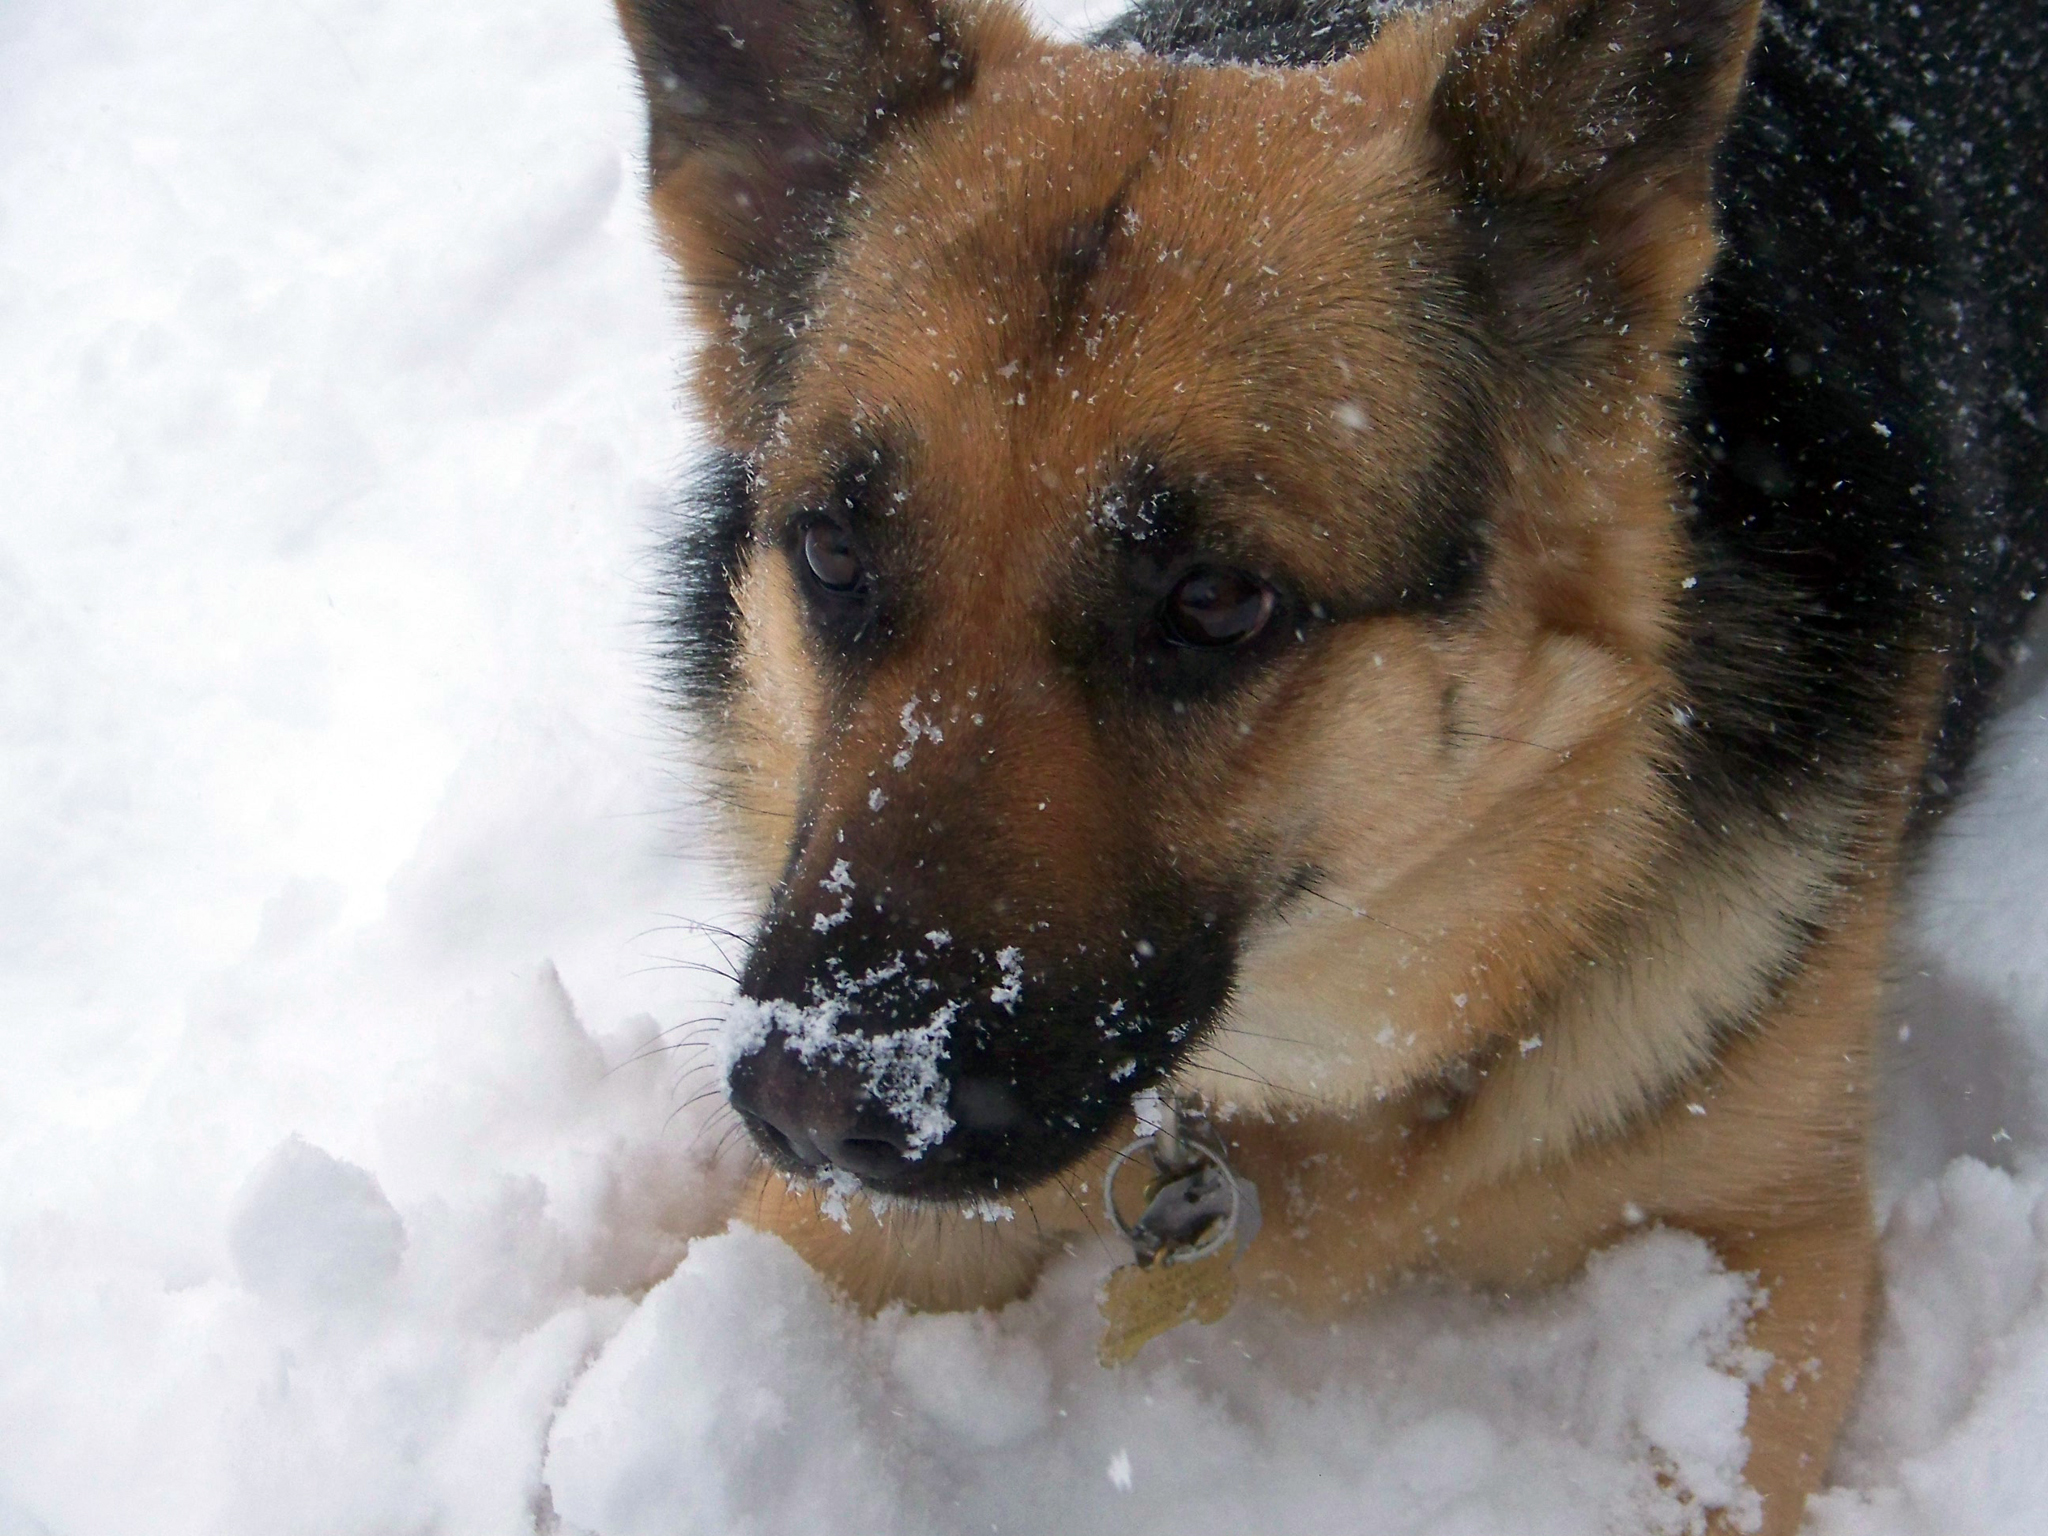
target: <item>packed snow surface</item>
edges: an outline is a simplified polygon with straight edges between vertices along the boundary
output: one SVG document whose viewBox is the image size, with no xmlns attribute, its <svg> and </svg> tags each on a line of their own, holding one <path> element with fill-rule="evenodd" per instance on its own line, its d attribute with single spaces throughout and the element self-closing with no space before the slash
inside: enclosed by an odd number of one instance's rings
<svg viewBox="0 0 2048 1536">
<path fill-rule="evenodd" d="M 1543 1298 L 1417 1293 L 1330 1330 L 1255 1306 L 1156 1344 L 1120 1375 L 1095 1366 L 1092 1291 L 1117 1254 L 1077 1251 L 1026 1301 L 994 1316 L 854 1316 L 777 1241 L 728 1222 L 737 1165 L 703 1092 L 717 1065 L 673 1046 L 719 1010 L 720 924 L 745 918 L 700 846 L 684 757 L 650 690 L 649 548 L 694 432 L 673 398 L 685 351 L 637 192 L 638 108 L 605 0 L 13 2 L 0 21 L 0 446 L 0 1029 L 0 1536 L 220 1536 L 881 1531 L 1537 1533 L 1694 1528 L 1706 1506 L 1752 1512 L 1739 1481 L 1751 1288 L 1685 1235 L 1648 1230 Z M 1903 946 L 1896 1100 L 1884 1173 L 1888 1302 L 1868 1387 L 1813 1527 L 1827 1536 L 2048 1531 L 2048 899 L 2048 715 L 2023 688 L 1973 797 L 1938 845 Z"/>
</svg>

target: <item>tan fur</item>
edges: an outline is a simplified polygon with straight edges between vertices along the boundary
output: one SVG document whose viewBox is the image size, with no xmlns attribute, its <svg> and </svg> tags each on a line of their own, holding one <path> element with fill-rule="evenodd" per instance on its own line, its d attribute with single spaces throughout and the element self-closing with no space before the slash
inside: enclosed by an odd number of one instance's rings
<svg viewBox="0 0 2048 1536">
<path fill-rule="evenodd" d="M 902 857 L 901 803 L 952 816 L 948 785 L 973 783 L 971 814 L 1006 840 L 1005 899 L 1090 934 L 1145 828 L 1193 878 L 1314 867 L 1315 896 L 1257 914 L 1243 939 L 1234 1005 L 1182 1079 L 1219 1107 L 1234 1154 L 1270 1203 L 1246 1276 L 1287 1305 L 1328 1316 L 1419 1272 L 1515 1291 L 1569 1276 L 1591 1250 L 1648 1221 L 1697 1230 L 1769 1292 L 1753 1338 L 1776 1362 L 1753 1401 L 1751 1471 L 1773 1536 L 1794 1531 L 1858 1376 L 1873 1251 L 1865 1187 L 1870 1042 L 1906 792 L 1924 756 L 1935 681 L 1903 713 L 1896 773 L 1849 793 L 1705 830 L 1681 825 L 1665 775 L 1689 718 L 1669 664 L 1683 556 L 1674 518 L 1676 355 L 1714 251 L 1708 157 L 1740 80 L 1746 29 L 1690 141 L 1656 164 L 1582 165 L 1575 139 L 1515 128 L 1514 111 L 1587 84 L 1545 71 L 1566 2 L 1400 16 L 1367 52 L 1322 72 L 1199 68 L 1038 42 L 1005 5 L 946 9 L 975 73 L 959 96 L 919 95 L 916 37 L 891 20 L 869 95 L 917 103 L 865 172 L 803 321 L 805 345 L 773 407 L 742 268 L 764 226 L 727 200 L 731 152 L 678 153 L 654 200 L 709 337 L 700 386 L 725 444 L 749 456 L 763 507 L 813 503 L 849 450 L 871 440 L 911 445 L 891 472 L 918 578 L 915 621 L 849 697 L 806 630 L 792 574 L 766 528 L 740 574 L 741 682 L 721 723 L 740 851 L 764 889 L 820 879 L 836 860 Z M 1475 429 L 1497 458 L 1492 553 L 1478 598 L 1456 621 L 1402 611 L 1352 621 L 1207 711 L 1202 744 L 1107 742 L 1046 632 L 1071 556 L 1137 456 L 1197 452 L 1225 556 L 1331 587 L 1401 565 L 1414 486 Z M 816 1193 L 765 1174 L 749 1210 L 865 1305 L 988 1306 L 1021 1294 L 1049 1254 L 1093 1235 L 1102 1154 L 1017 1201 L 1006 1223 L 943 1207 L 822 1214 Z M 1510 334 L 1486 342 L 1459 324 L 1441 279 L 1459 219 L 1442 163 L 1448 122 L 1463 176 L 1500 198 L 1571 187 L 1582 250 L 1530 260 L 1505 292 Z M 1108 212 L 1116 227 L 1084 294 L 1064 294 L 1048 254 L 1090 239 Z M 1477 427 L 1456 409 L 1463 378 L 1494 391 Z M 902 763 L 903 719 L 942 728 Z"/>
</svg>

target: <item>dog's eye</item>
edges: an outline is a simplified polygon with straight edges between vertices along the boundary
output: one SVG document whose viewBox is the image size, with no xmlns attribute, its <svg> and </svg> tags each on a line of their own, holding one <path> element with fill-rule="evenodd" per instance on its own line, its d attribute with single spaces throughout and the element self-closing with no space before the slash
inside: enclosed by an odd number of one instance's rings
<svg viewBox="0 0 2048 1536">
<path fill-rule="evenodd" d="M 826 519 L 810 523 L 803 533 L 802 548 L 805 562 L 815 580 L 826 590 L 837 593 L 850 593 L 859 589 L 865 577 L 865 569 L 848 532 L 837 524 Z"/>
<path fill-rule="evenodd" d="M 1273 619 L 1278 603 L 1274 589 L 1247 572 L 1228 568 L 1200 567 L 1183 578 L 1168 596 L 1161 619 L 1166 636 L 1175 645 L 1193 648 L 1222 648 L 1246 644 L 1264 632 Z"/>
</svg>

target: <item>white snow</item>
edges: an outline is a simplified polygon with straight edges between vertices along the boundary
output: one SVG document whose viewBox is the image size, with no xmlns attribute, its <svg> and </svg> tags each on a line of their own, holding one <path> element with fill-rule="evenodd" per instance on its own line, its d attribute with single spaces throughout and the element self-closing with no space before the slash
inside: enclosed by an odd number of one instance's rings
<svg viewBox="0 0 2048 1536">
<path fill-rule="evenodd" d="M 1015 947 L 1006 947 L 997 953 L 996 959 L 1001 979 L 989 993 L 990 1001 L 1014 1013 L 1016 1004 L 1021 1001 L 1024 988 L 1023 952 Z"/>
<path fill-rule="evenodd" d="M 1750 1288 L 1717 1268 L 1698 1239 L 1662 1232 L 1598 1259 L 1584 1282 L 1514 1311 L 1464 1296 L 1398 1299 L 1371 1321 L 1325 1332 L 1246 1308 L 1215 1329 L 1185 1332 L 1137 1369 L 1110 1375 L 1096 1365 L 1088 1322 L 1101 1266 L 1091 1256 L 1059 1266 L 1031 1299 L 995 1315 L 850 1317 L 788 1248 L 744 1229 L 697 1243 L 572 1391 L 552 1434 L 545 1476 L 569 1525 L 621 1536 L 677 1531 L 1170 1532 L 1242 1529 L 1315 1536 L 1334 1531 L 1577 1534 L 1591 1528 L 1684 1532 L 1702 1500 L 1737 1503 L 1745 1385 L 1733 1374 Z"/>
<path fill-rule="evenodd" d="M 386 1291 L 399 1272 L 406 1246 L 405 1226 L 372 1175 L 292 1136 L 279 1146 L 252 1174 L 230 1219 L 227 1238 L 235 1275 L 250 1295 L 317 1309 L 374 1297 Z"/>
<path fill-rule="evenodd" d="M 1089 1248 L 1061 1262 L 1034 1297 L 996 1316 L 853 1316 L 779 1242 L 727 1222 L 736 1171 L 715 1106 L 724 927 L 746 921 L 698 834 L 683 751 L 648 688 L 656 512 L 693 439 L 672 389 L 684 353 L 637 191 L 638 110 L 605 0 L 502 2 L 15 0 L 0 21 L 0 1011 L 0 1536 L 219 1536 L 876 1531 L 1522 1533 L 1685 1529 L 1706 1503 L 1740 1508 L 1746 1288 L 1686 1237 L 1649 1228 L 1553 1295 L 1516 1302 L 1416 1293 L 1331 1330 L 1248 1305 L 1215 1328 L 1180 1330 L 1119 1375 L 1095 1367 L 1093 1286 L 1116 1255 Z M 1827 1536 L 2048 1530 L 2048 716 L 2030 695 L 1996 733 L 1986 774 L 1923 877 L 1901 962 L 1903 1022 L 1885 1166 L 1887 1309 L 1870 1382 L 1813 1528 Z M 1107 20 L 1110 0 L 1078 0 L 1069 19 Z"/>
<path fill-rule="evenodd" d="M 730 1005 L 714 1051 L 723 1082 L 739 1060 L 769 1041 L 772 1029 L 782 1031 L 785 1049 L 808 1065 L 821 1060 L 857 1070 L 869 1096 L 908 1130 L 907 1155 L 913 1159 L 945 1137 L 955 1124 L 946 1109 L 951 1087 L 943 1071 L 958 1005 L 950 1001 L 935 1006 L 925 1024 L 877 1034 L 837 1027 L 861 992 L 878 977 L 840 977 L 838 992 L 824 1000 L 804 1007 L 784 1000 L 766 1004 L 740 998 Z M 878 979 L 885 981 L 902 972 L 899 961 Z"/>
</svg>

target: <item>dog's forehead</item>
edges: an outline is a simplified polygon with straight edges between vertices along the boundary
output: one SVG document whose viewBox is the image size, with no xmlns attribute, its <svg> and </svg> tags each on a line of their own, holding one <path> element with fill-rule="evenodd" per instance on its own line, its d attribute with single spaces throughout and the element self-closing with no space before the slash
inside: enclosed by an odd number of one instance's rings
<svg viewBox="0 0 2048 1536">
<path fill-rule="evenodd" d="M 1448 208 L 1419 175 L 1417 141 L 1401 104 L 1373 100 L 1342 74 L 1179 67 L 1147 57 L 1066 49 L 982 80 L 971 99 L 909 141 L 863 189 L 812 318 L 789 437 L 797 461 L 854 434 L 911 461 L 925 484 L 950 488 L 949 536 L 964 548 L 980 527 L 1013 543 L 1020 528 L 1040 529 L 1051 552 L 1142 466 L 1302 513 L 1295 524 L 1260 512 L 1267 534 L 1297 534 L 1304 558 L 1369 559 L 1372 509 L 1394 507 L 1446 431 L 1444 367 L 1461 349 L 1442 264 L 1429 255 L 1448 227 Z M 1332 529 L 1329 508 L 1355 513 L 1357 526 Z"/>
</svg>

